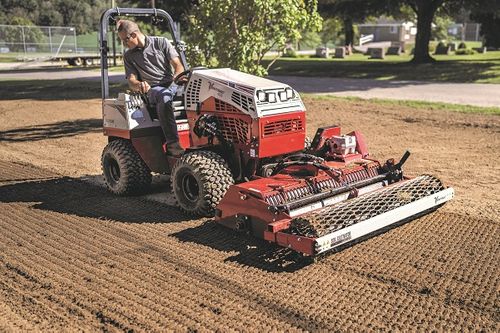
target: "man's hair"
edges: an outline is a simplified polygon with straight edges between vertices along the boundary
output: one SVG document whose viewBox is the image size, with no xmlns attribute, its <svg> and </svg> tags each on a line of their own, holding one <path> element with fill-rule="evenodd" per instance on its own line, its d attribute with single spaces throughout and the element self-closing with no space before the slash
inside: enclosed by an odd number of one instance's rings
<svg viewBox="0 0 500 333">
<path fill-rule="evenodd" d="M 134 32 L 140 32 L 140 30 L 138 26 L 135 22 L 128 20 L 119 20 L 117 23 L 117 31 L 120 32 L 125 32 L 126 34 L 130 34 Z"/>
</svg>

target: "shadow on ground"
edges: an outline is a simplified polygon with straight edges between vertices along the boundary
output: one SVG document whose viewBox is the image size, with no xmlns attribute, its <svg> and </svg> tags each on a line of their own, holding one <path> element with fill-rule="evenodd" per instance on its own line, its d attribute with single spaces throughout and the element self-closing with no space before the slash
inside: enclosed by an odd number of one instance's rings
<svg viewBox="0 0 500 333">
<path fill-rule="evenodd" d="M 0 95 L 0 100 L 15 100 L 24 99 L 47 100 L 69 100 L 90 99 L 101 98 L 101 84 L 99 80 L 90 80 L 87 78 L 74 78 L 76 79 L 36 80 L 16 80 L 0 81 L 0 91 L 3 91 Z M 121 82 L 110 82 L 109 86 L 110 92 L 110 96 L 117 96 L 118 92 L 123 92 L 128 89 L 125 81 Z"/>
<path fill-rule="evenodd" d="M 244 233 L 240 233 L 222 226 L 216 223 L 212 220 L 208 220 L 200 225 L 192 228 L 185 229 L 177 233 L 171 235 L 184 242 L 191 242 L 209 247 L 220 251 L 229 252 L 237 252 L 237 254 L 225 260 L 229 262 L 234 262 L 272 272 L 294 272 L 312 263 L 312 258 L 303 256 L 297 252 L 276 245 Z"/>
<path fill-rule="evenodd" d="M 0 131 L 0 142 L 16 142 L 35 141 L 74 136 L 87 133 L 94 133 L 102 131 L 102 119 L 80 119 L 82 120 L 68 121 L 64 121 L 56 123 L 38 125 L 30 127 L 23 127 L 4 131 Z"/>
<path fill-rule="evenodd" d="M 160 203 L 150 201 L 137 197 L 120 197 L 112 194 L 104 188 L 84 182 L 78 179 L 66 177 L 55 178 L 36 181 L 18 182 L 0 186 L 0 202 L 5 203 L 21 202 L 28 203 L 33 203 L 33 208 L 84 217 L 116 221 L 126 223 L 169 223 L 189 220 L 189 218 L 180 212 L 177 208 Z"/>
<path fill-rule="evenodd" d="M 122 223 L 154 223 L 163 224 L 177 222 L 186 222 L 192 219 L 185 215 L 176 207 L 141 197 L 120 197 L 112 194 L 104 188 L 89 182 L 94 177 L 85 177 L 86 181 L 68 177 L 64 177 L 23 164 L 4 162 L 0 165 L 4 171 L 0 175 L 5 176 L 0 178 L 0 203 L 29 203 L 33 209 L 53 212 Z M 310 264 L 312 260 L 286 248 L 282 248 L 246 234 L 238 233 L 217 224 L 212 220 L 202 221 L 195 227 L 187 228 L 170 236 L 178 239 L 183 242 L 190 242 L 204 245 L 222 251 L 236 254 L 225 260 L 273 272 L 291 272 L 296 271 Z M 167 194 L 169 189 L 165 187 L 164 182 L 153 186 L 152 191 L 159 195 Z"/>
</svg>

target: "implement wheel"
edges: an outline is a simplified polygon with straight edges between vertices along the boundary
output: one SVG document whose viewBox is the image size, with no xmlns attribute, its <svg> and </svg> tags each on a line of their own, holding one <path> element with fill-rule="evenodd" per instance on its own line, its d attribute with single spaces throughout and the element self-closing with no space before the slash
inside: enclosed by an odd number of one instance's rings
<svg viewBox="0 0 500 333">
<path fill-rule="evenodd" d="M 105 182 L 108 189 L 113 193 L 119 195 L 129 195 L 143 193 L 149 188 L 152 180 L 151 172 L 133 146 L 130 141 L 122 139 L 118 139 L 110 142 L 104 149 L 101 158 L 101 164 Z"/>
<path fill-rule="evenodd" d="M 172 181 L 172 191 L 181 210 L 191 215 L 213 217 L 215 212 L 215 208 L 223 197 L 228 189 L 234 182 L 232 174 L 224 159 L 219 155 L 210 151 L 195 151 L 184 155 L 178 160 L 173 169 L 171 177 Z"/>
</svg>

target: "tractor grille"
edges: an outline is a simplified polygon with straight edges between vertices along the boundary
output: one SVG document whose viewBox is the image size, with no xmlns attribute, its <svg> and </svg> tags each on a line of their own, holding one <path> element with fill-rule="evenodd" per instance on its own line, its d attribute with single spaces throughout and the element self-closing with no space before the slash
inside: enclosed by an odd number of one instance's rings
<svg viewBox="0 0 500 333">
<path fill-rule="evenodd" d="M 231 100 L 236 104 L 240 106 L 245 111 L 254 113 L 255 109 L 253 105 L 253 99 L 249 97 L 247 97 L 236 92 L 233 92 L 231 96 Z"/>
<path fill-rule="evenodd" d="M 301 186 L 273 194 L 265 198 L 265 200 L 268 204 L 273 206 L 282 205 L 304 198 L 313 194 L 329 191 L 333 189 L 339 188 L 361 180 L 372 178 L 379 175 L 378 168 L 379 170 L 379 164 L 377 163 L 365 169 L 358 170 L 345 174 L 342 183 L 332 178 L 325 179 L 312 184 L 310 183 L 304 186 Z"/>
<path fill-rule="evenodd" d="M 291 222 L 290 232 L 297 235 L 305 236 L 314 238 L 323 236 L 357 223 L 374 217 L 428 196 L 445 189 L 440 180 L 430 175 L 423 175 L 407 181 L 349 200 L 337 204 L 293 219 Z"/>
<path fill-rule="evenodd" d="M 290 132 L 303 131 L 304 127 L 303 120 L 300 118 L 294 118 L 292 119 L 287 119 L 275 121 L 264 125 L 262 136 L 263 138 L 271 136 L 292 133 Z"/>
<path fill-rule="evenodd" d="M 246 143 L 250 142 L 250 131 L 249 124 L 244 120 L 237 118 L 228 117 L 222 116 L 216 116 L 219 123 L 222 134 L 227 141 L 235 143 Z"/>
<path fill-rule="evenodd" d="M 215 99 L 215 111 L 218 112 L 224 112 L 241 113 L 241 111 L 232 105 L 218 99 Z"/>
<path fill-rule="evenodd" d="M 199 97 L 202 81 L 201 79 L 195 79 L 190 82 L 186 92 L 186 107 L 190 107 L 193 105 L 197 105 L 195 104 L 199 102 Z"/>
</svg>

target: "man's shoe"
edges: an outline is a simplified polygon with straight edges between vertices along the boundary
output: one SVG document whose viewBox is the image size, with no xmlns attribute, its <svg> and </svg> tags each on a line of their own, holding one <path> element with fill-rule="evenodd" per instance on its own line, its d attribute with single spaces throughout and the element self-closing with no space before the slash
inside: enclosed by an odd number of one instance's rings
<svg viewBox="0 0 500 333">
<path fill-rule="evenodd" d="M 184 154 L 185 150 L 180 146 L 179 142 L 173 142 L 167 144 L 167 155 L 171 156 L 178 157 Z"/>
</svg>

